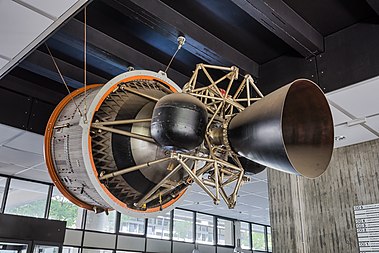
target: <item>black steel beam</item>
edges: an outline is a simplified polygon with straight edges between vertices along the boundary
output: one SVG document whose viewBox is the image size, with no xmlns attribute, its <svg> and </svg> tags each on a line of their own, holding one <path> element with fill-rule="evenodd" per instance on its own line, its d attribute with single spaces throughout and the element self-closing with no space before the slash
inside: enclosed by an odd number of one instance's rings
<svg viewBox="0 0 379 253">
<path fill-rule="evenodd" d="M 8 74 L 4 78 L 0 80 L 0 87 L 28 96 L 32 97 L 45 102 L 55 105 L 59 103 L 63 99 L 67 92 L 63 93 L 58 92 L 52 89 L 48 89 L 40 85 L 19 78 Z"/>
<path fill-rule="evenodd" d="M 309 57 L 324 51 L 323 36 L 317 31 L 292 9 L 281 0 L 230 0 L 235 4 L 260 23 L 265 27 L 275 34 L 298 52 L 305 57 Z"/>
<path fill-rule="evenodd" d="M 63 83 L 55 67 L 51 56 L 41 51 L 36 50 L 27 57 L 24 61 L 19 64 L 19 67 L 48 78 L 57 82 Z M 83 87 L 84 73 L 83 69 L 68 63 L 56 58 L 54 58 L 64 78 L 66 83 L 70 86 L 76 88 Z M 108 81 L 103 78 L 87 71 L 87 84 L 96 83 L 105 83 Z"/>
<path fill-rule="evenodd" d="M 104 57 L 104 55 L 112 55 L 125 60 L 125 61 L 129 62 L 135 66 L 145 69 L 158 71 L 159 70 L 164 70 L 166 66 L 158 61 L 115 39 L 93 28 L 94 27 L 87 26 L 87 36 L 88 54 L 95 54 L 94 57 Z M 59 31 L 73 38 L 77 37 L 77 35 L 83 33 L 83 24 L 80 20 L 73 19 Z M 169 69 L 167 73 L 168 77 L 172 79 L 179 84 L 183 84 L 189 81 L 189 77 L 173 69 Z M 62 37 L 54 37 L 59 40 Z"/>
<path fill-rule="evenodd" d="M 375 0 L 367 0 L 368 3 L 375 12 L 379 15 L 379 1 Z"/>
<path fill-rule="evenodd" d="M 178 31 L 186 36 L 187 40 L 184 48 L 209 63 L 218 65 L 227 63 L 233 64 L 258 78 L 259 65 L 256 62 L 240 52 L 222 40 L 184 16 L 183 15 L 161 1 L 139 0 L 129 0 L 144 11 L 144 13 L 136 12 L 142 20 L 147 19 L 149 23 L 157 27 L 165 27 L 169 26 L 174 27 L 176 31 Z M 128 8 L 132 8 L 125 3 L 118 2 L 121 7 Z M 177 33 L 171 35 L 176 38 L 178 35 Z M 147 11 L 149 15 L 145 15 Z"/>
</svg>

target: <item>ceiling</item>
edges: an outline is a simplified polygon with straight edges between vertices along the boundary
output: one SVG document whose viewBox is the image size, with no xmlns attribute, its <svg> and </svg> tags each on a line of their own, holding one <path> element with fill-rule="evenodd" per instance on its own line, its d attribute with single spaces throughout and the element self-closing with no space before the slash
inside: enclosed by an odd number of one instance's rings
<svg viewBox="0 0 379 253">
<path fill-rule="evenodd" d="M 317 82 L 326 93 L 330 103 L 335 124 L 336 148 L 379 138 L 379 103 L 375 95 L 379 93 L 379 52 L 376 46 L 379 42 L 378 6 L 370 0 L 328 0 L 312 1 L 290 0 L 184 0 L 180 1 L 116 0 L 98 0 L 88 1 L 85 17 L 83 10 L 76 12 L 87 1 L 56 1 L 51 5 L 40 5 L 41 1 L 15 0 L 0 2 L 0 67 L 10 67 L 7 71 L 0 72 L 0 106 L 12 110 L 0 110 L 0 173 L 50 182 L 43 159 L 43 134 L 46 122 L 53 109 L 67 93 L 62 80 L 54 66 L 51 56 L 55 59 L 70 90 L 83 86 L 84 21 L 86 22 L 87 50 L 86 66 L 87 70 L 87 83 L 104 83 L 131 67 L 157 71 L 165 68 L 177 46 L 177 36 L 185 35 L 186 43 L 176 57 L 167 73 L 180 87 L 188 80 L 196 64 L 201 63 L 240 67 L 242 74 L 251 73 L 265 94 L 296 78 L 303 77 Z M 197 186 L 193 187 L 182 203 L 183 208 L 262 223 L 269 224 L 267 186 L 267 177 L 265 172 L 255 176 L 243 187 L 235 210 L 229 210 L 222 204 L 216 208 Z M 47 36 L 51 24 L 54 32 Z M 16 15 L 25 17 L 15 20 Z M 350 32 L 352 37 L 345 37 Z"/>
</svg>

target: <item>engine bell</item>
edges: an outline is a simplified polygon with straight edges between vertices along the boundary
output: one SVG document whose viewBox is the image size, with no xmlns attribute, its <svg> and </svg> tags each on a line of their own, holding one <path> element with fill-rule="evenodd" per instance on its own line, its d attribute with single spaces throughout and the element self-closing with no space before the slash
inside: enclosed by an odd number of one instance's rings
<svg viewBox="0 0 379 253">
<path fill-rule="evenodd" d="M 208 117 L 206 106 L 201 101 L 190 95 L 182 93 L 174 93 L 165 96 L 157 102 L 153 111 L 151 126 L 151 136 L 161 147 L 168 150 L 183 151 L 193 150 L 203 142 L 205 134 Z"/>
</svg>

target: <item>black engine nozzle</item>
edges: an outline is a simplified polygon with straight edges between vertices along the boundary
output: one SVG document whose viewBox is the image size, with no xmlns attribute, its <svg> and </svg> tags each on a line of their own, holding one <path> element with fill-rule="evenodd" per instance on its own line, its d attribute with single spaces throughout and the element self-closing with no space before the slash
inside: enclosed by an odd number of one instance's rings
<svg viewBox="0 0 379 253">
<path fill-rule="evenodd" d="M 322 91 L 311 80 L 299 79 L 271 93 L 248 107 L 232 119 L 228 127 L 228 139 L 233 150 L 240 155 L 250 160 L 274 169 L 311 178 L 318 177 L 326 170 L 331 158 L 334 140 L 334 129 L 332 117 L 328 103 Z"/>
<path fill-rule="evenodd" d="M 188 94 L 182 93 L 174 93 L 165 96 L 158 101 L 154 108 L 151 125 L 151 136 L 161 147 L 168 150 L 183 151 L 193 150 L 203 142 L 208 121 L 208 114 L 205 105 L 198 99 Z"/>
</svg>

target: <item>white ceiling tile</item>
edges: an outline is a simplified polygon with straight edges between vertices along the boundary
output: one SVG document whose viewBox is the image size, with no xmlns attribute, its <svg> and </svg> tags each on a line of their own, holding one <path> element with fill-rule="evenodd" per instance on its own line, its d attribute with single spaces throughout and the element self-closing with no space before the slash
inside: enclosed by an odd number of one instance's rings
<svg viewBox="0 0 379 253">
<path fill-rule="evenodd" d="M 352 120 L 352 119 L 345 114 L 340 111 L 333 106 L 330 106 L 333 118 L 333 121 L 334 125 L 339 125 L 337 124 L 345 123 Z"/>
<path fill-rule="evenodd" d="M 366 125 L 367 125 L 373 129 L 374 130 L 378 132 L 379 132 L 379 115 L 376 116 L 367 118 L 366 121 Z"/>
<path fill-rule="evenodd" d="M 6 163 L 13 164 L 24 167 L 29 168 L 33 166 L 41 164 L 43 161 L 43 156 L 41 155 L 23 151 L 17 150 L 2 146 L 1 148 L 0 146 L 0 162 Z"/>
<path fill-rule="evenodd" d="M 42 155 L 43 153 L 43 142 L 44 138 L 42 135 L 30 132 L 25 131 L 23 134 L 17 137 L 11 141 L 5 144 L 5 146 L 16 149 L 38 154 Z"/>
<path fill-rule="evenodd" d="M 379 77 L 375 77 L 339 90 L 328 94 L 328 98 L 335 103 L 340 106 L 351 114 L 357 118 L 360 118 L 378 113 L 379 111 L 379 101 L 378 97 L 379 91 Z"/>
<path fill-rule="evenodd" d="M 44 31 L 47 27 L 53 23 L 53 21 L 13 1 L 0 1 L 0 54 L 8 58 L 12 59 L 29 44 Z"/>
<path fill-rule="evenodd" d="M 18 177 L 22 178 L 35 180 L 45 182 L 52 183 L 50 176 L 47 171 L 44 171 L 36 170 L 33 168 L 31 169 L 25 170 L 16 174 Z"/>
<path fill-rule="evenodd" d="M 45 162 L 42 163 L 38 165 L 33 167 L 34 170 L 38 170 L 47 172 L 48 170 Z"/>
<path fill-rule="evenodd" d="M 50 1 L 42 0 L 21 0 L 21 2 L 23 2 L 48 14 L 56 18 L 60 16 L 66 11 L 74 4 L 78 1 L 76 0 L 63 0 L 65 1 L 59 0 L 48 0 Z"/>
<path fill-rule="evenodd" d="M 27 168 L 23 167 L 13 164 L 7 164 L 5 165 L 0 167 L 0 174 L 8 175 L 12 176 L 13 175 L 17 175 L 17 173 L 19 173 L 23 171 L 28 170 Z"/>
<path fill-rule="evenodd" d="M 9 61 L 2 58 L 0 58 L 0 69 L 4 67 Z"/>
<path fill-rule="evenodd" d="M 360 125 L 356 125 L 349 127 L 346 125 L 343 125 L 335 127 L 335 136 L 344 136 L 345 138 L 341 140 L 337 141 L 335 141 L 334 146 L 336 148 L 351 145 L 368 141 L 378 138 L 378 137 Z"/>
<path fill-rule="evenodd" d="M 251 177 L 252 179 L 260 181 L 261 180 L 267 180 L 267 169 L 265 169 L 265 170 L 259 173 L 252 176 Z"/>
<path fill-rule="evenodd" d="M 0 145 L 2 145 L 6 143 L 9 140 L 24 132 L 25 131 L 17 128 L 12 127 L 2 124 L 0 124 L 0 134 L 1 132 L 0 139 Z"/>
</svg>

